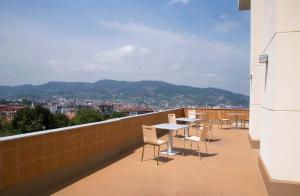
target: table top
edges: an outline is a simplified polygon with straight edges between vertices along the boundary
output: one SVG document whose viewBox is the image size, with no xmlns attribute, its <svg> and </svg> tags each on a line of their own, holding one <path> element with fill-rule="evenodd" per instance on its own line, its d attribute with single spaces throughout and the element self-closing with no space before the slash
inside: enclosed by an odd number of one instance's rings
<svg viewBox="0 0 300 196">
<path fill-rule="evenodd" d="M 161 123 L 163 124 L 159 124 L 152 126 L 158 129 L 174 130 L 175 131 L 183 128 L 187 128 L 190 126 L 186 125 L 174 124 L 165 123 Z"/>
<path fill-rule="evenodd" d="M 201 121 L 201 119 L 197 118 L 188 118 L 182 117 L 184 118 L 176 118 L 177 121 L 188 122 L 194 122 Z"/>
<path fill-rule="evenodd" d="M 188 112 L 188 114 L 194 114 L 198 115 L 203 114 L 207 114 L 207 112 Z"/>
<path fill-rule="evenodd" d="M 247 115 L 249 114 L 241 113 L 229 113 L 226 115 Z"/>
</svg>

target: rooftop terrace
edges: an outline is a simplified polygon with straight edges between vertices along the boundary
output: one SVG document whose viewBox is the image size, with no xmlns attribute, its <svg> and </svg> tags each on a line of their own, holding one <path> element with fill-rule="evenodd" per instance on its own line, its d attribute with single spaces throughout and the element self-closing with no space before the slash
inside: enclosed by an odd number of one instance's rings
<svg viewBox="0 0 300 196">
<path fill-rule="evenodd" d="M 142 133 L 141 128 L 142 124 L 152 125 L 167 122 L 167 114 L 175 113 L 177 117 L 186 116 L 187 109 L 175 109 L 169 111 L 140 115 L 133 117 L 128 117 L 115 120 L 35 133 L 26 135 L 1 138 L 0 143 L 0 161 L 1 165 L 0 176 L 0 195 L 22 195 L 26 194 L 35 195 L 152 195 L 260 195 L 267 195 L 263 180 L 259 171 L 257 150 L 252 149 L 248 141 L 248 129 L 220 129 L 215 124 L 213 128 L 215 140 L 208 143 L 208 154 L 204 153 L 204 146 L 200 146 L 202 157 L 200 161 L 195 144 L 191 150 L 188 146 L 185 155 L 180 154 L 167 158 L 162 155 L 160 164 L 157 166 L 153 156 L 153 147 L 148 145 L 145 149 L 144 161 L 140 162 L 141 154 L 141 139 Z M 183 150 L 182 131 L 174 140 L 174 146 L 179 152 Z M 227 110 L 205 110 L 209 115 L 209 119 L 215 120 L 217 111 L 224 113 L 233 111 Z M 164 130 L 160 131 L 161 139 L 167 140 Z M 191 129 L 190 134 L 194 134 L 195 130 Z M 248 110 L 239 110 L 239 112 L 248 112 Z M 162 146 L 162 150 L 166 147 Z"/>
<path fill-rule="evenodd" d="M 258 152 L 250 147 L 247 137 L 247 130 L 243 129 L 220 129 L 214 126 L 214 131 L 216 140 L 208 143 L 209 154 L 204 153 L 204 146 L 200 146 L 203 158 L 199 160 L 195 144 L 192 150 L 187 150 L 184 157 L 181 153 L 169 159 L 163 157 L 158 167 L 153 159 L 153 146 L 148 146 L 145 150 L 144 162 L 140 162 L 142 147 L 125 155 L 117 157 L 113 163 L 95 171 L 84 177 L 72 183 L 65 186 L 59 190 L 54 189 L 49 191 L 55 195 L 157 195 L 247 195 L 252 196 L 267 195 L 262 178 L 259 171 L 258 164 Z M 182 152 L 183 142 L 180 138 L 174 139 L 176 149 Z M 161 138 L 167 140 L 166 135 Z"/>
</svg>

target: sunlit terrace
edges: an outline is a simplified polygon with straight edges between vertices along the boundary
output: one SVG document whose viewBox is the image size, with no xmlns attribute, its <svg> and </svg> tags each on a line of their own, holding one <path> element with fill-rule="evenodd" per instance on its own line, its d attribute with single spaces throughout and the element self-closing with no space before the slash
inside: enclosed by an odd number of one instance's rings
<svg viewBox="0 0 300 196">
<path fill-rule="evenodd" d="M 220 128 L 214 123 L 213 128 L 213 138 L 207 143 L 208 153 L 206 153 L 204 143 L 200 145 L 201 159 L 198 155 L 197 145 L 186 142 L 186 150 L 183 149 L 184 130 L 179 130 L 178 135 L 173 138 L 173 149 L 180 153 L 174 156 L 161 155 L 157 166 L 157 150 L 154 158 L 153 146 L 145 146 L 144 161 L 141 161 L 142 149 L 142 124 L 152 125 L 168 122 L 168 114 L 174 113 L 178 117 L 186 116 L 187 109 L 176 109 L 169 111 L 124 118 L 105 122 L 45 132 L 34 135 L 12 137 L 1 141 L 1 177 L 2 195 L 13 194 L 63 195 L 267 195 L 262 177 L 259 171 L 257 150 L 253 150 L 248 141 L 248 128 Z M 210 119 L 217 121 L 217 110 L 196 110 L 208 112 Z M 167 131 L 158 130 L 159 140 L 168 141 Z M 198 131 L 194 127 L 189 130 L 189 135 L 197 135 Z M 238 111 L 220 110 L 223 114 Z M 248 113 L 248 110 L 239 110 L 238 113 Z M 162 145 L 161 151 L 166 150 L 166 145 Z"/>
<path fill-rule="evenodd" d="M 180 154 L 169 158 L 162 157 L 158 167 L 153 159 L 153 147 L 146 148 L 145 153 L 145 160 L 140 162 L 142 150 L 139 148 L 131 152 L 125 157 L 120 156 L 113 163 L 86 176 L 79 180 L 70 184 L 59 190 L 53 190 L 53 195 L 73 195 L 77 194 L 82 195 L 86 194 L 91 195 L 266 195 L 265 189 L 259 171 L 257 163 L 258 159 L 257 152 L 251 149 L 247 140 L 247 130 L 227 130 L 218 129 L 215 125 L 214 129 L 216 140 L 208 143 L 208 147 L 209 153 L 205 153 L 205 147 L 200 145 L 202 160 L 199 159 L 196 146 L 187 150 L 185 155 Z M 183 151 L 183 142 L 179 137 L 174 140 L 176 150 Z M 168 140 L 165 136 L 160 139 Z"/>
</svg>

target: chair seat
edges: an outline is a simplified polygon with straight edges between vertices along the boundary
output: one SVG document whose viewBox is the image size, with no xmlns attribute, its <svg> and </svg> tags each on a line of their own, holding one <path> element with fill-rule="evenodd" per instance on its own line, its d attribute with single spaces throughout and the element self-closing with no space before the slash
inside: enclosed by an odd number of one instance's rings
<svg viewBox="0 0 300 196">
<path fill-rule="evenodd" d="M 158 140 L 155 142 L 144 141 L 144 144 L 157 145 L 155 146 L 161 145 L 165 143 L 167 143 L 167 141 L 159 140 Z"/>
<path fill-rule="evenodd" d="M 231 119 L 220 119 L 223 121 L 229 121 Z"/>
<path fill-rule="evenodd" d="M 196 136 L 191 136 L 183 139 L 193 141 L 195 142 L 199 142 L 200 141 L 200 137 Z"/>
<path fill-rule="evenodd" d="M 157 144 L 160 145 L 166 143 L 167 143 L 167 141 L 159 140 L 157 140 Z"/>
</svg>

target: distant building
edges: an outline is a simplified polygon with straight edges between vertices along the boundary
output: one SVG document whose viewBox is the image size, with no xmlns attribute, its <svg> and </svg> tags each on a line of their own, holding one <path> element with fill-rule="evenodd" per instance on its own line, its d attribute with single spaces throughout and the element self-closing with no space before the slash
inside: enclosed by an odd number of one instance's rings
<svg viewBox="0 0 300 196">
<path fill-rule="evenodd" d="M 104 103 L 99 105 L 99 109 L 102 113 L 107 114 L 111 114 L 114 110 L 114 105 L 111 103 Z"/>
<path fill-rule="evenodd" d="M 150 108 L 145 106 L 130 106 L 122 108 L 119 111 L 124 113 L 126 116 L 131 116 L 135 115 L 148 113 L 153 112 L 153 109 Z"/>
<path fill-rule="evenodd" d="M 8 122 L 12 121 L 15 115 L 15 114 L 18 110 L 23 108 L 28 107 L 28 106 L 20 104 L 0 104 L 0 117 L 2 117 Z"/>
<path fill-rule="evenodd" d="M 66 114 L 69 119 L 72 119 L 76 117 L 76 112 L 73 108 L 73 110 L 69 110 Z"/>
</svg>

